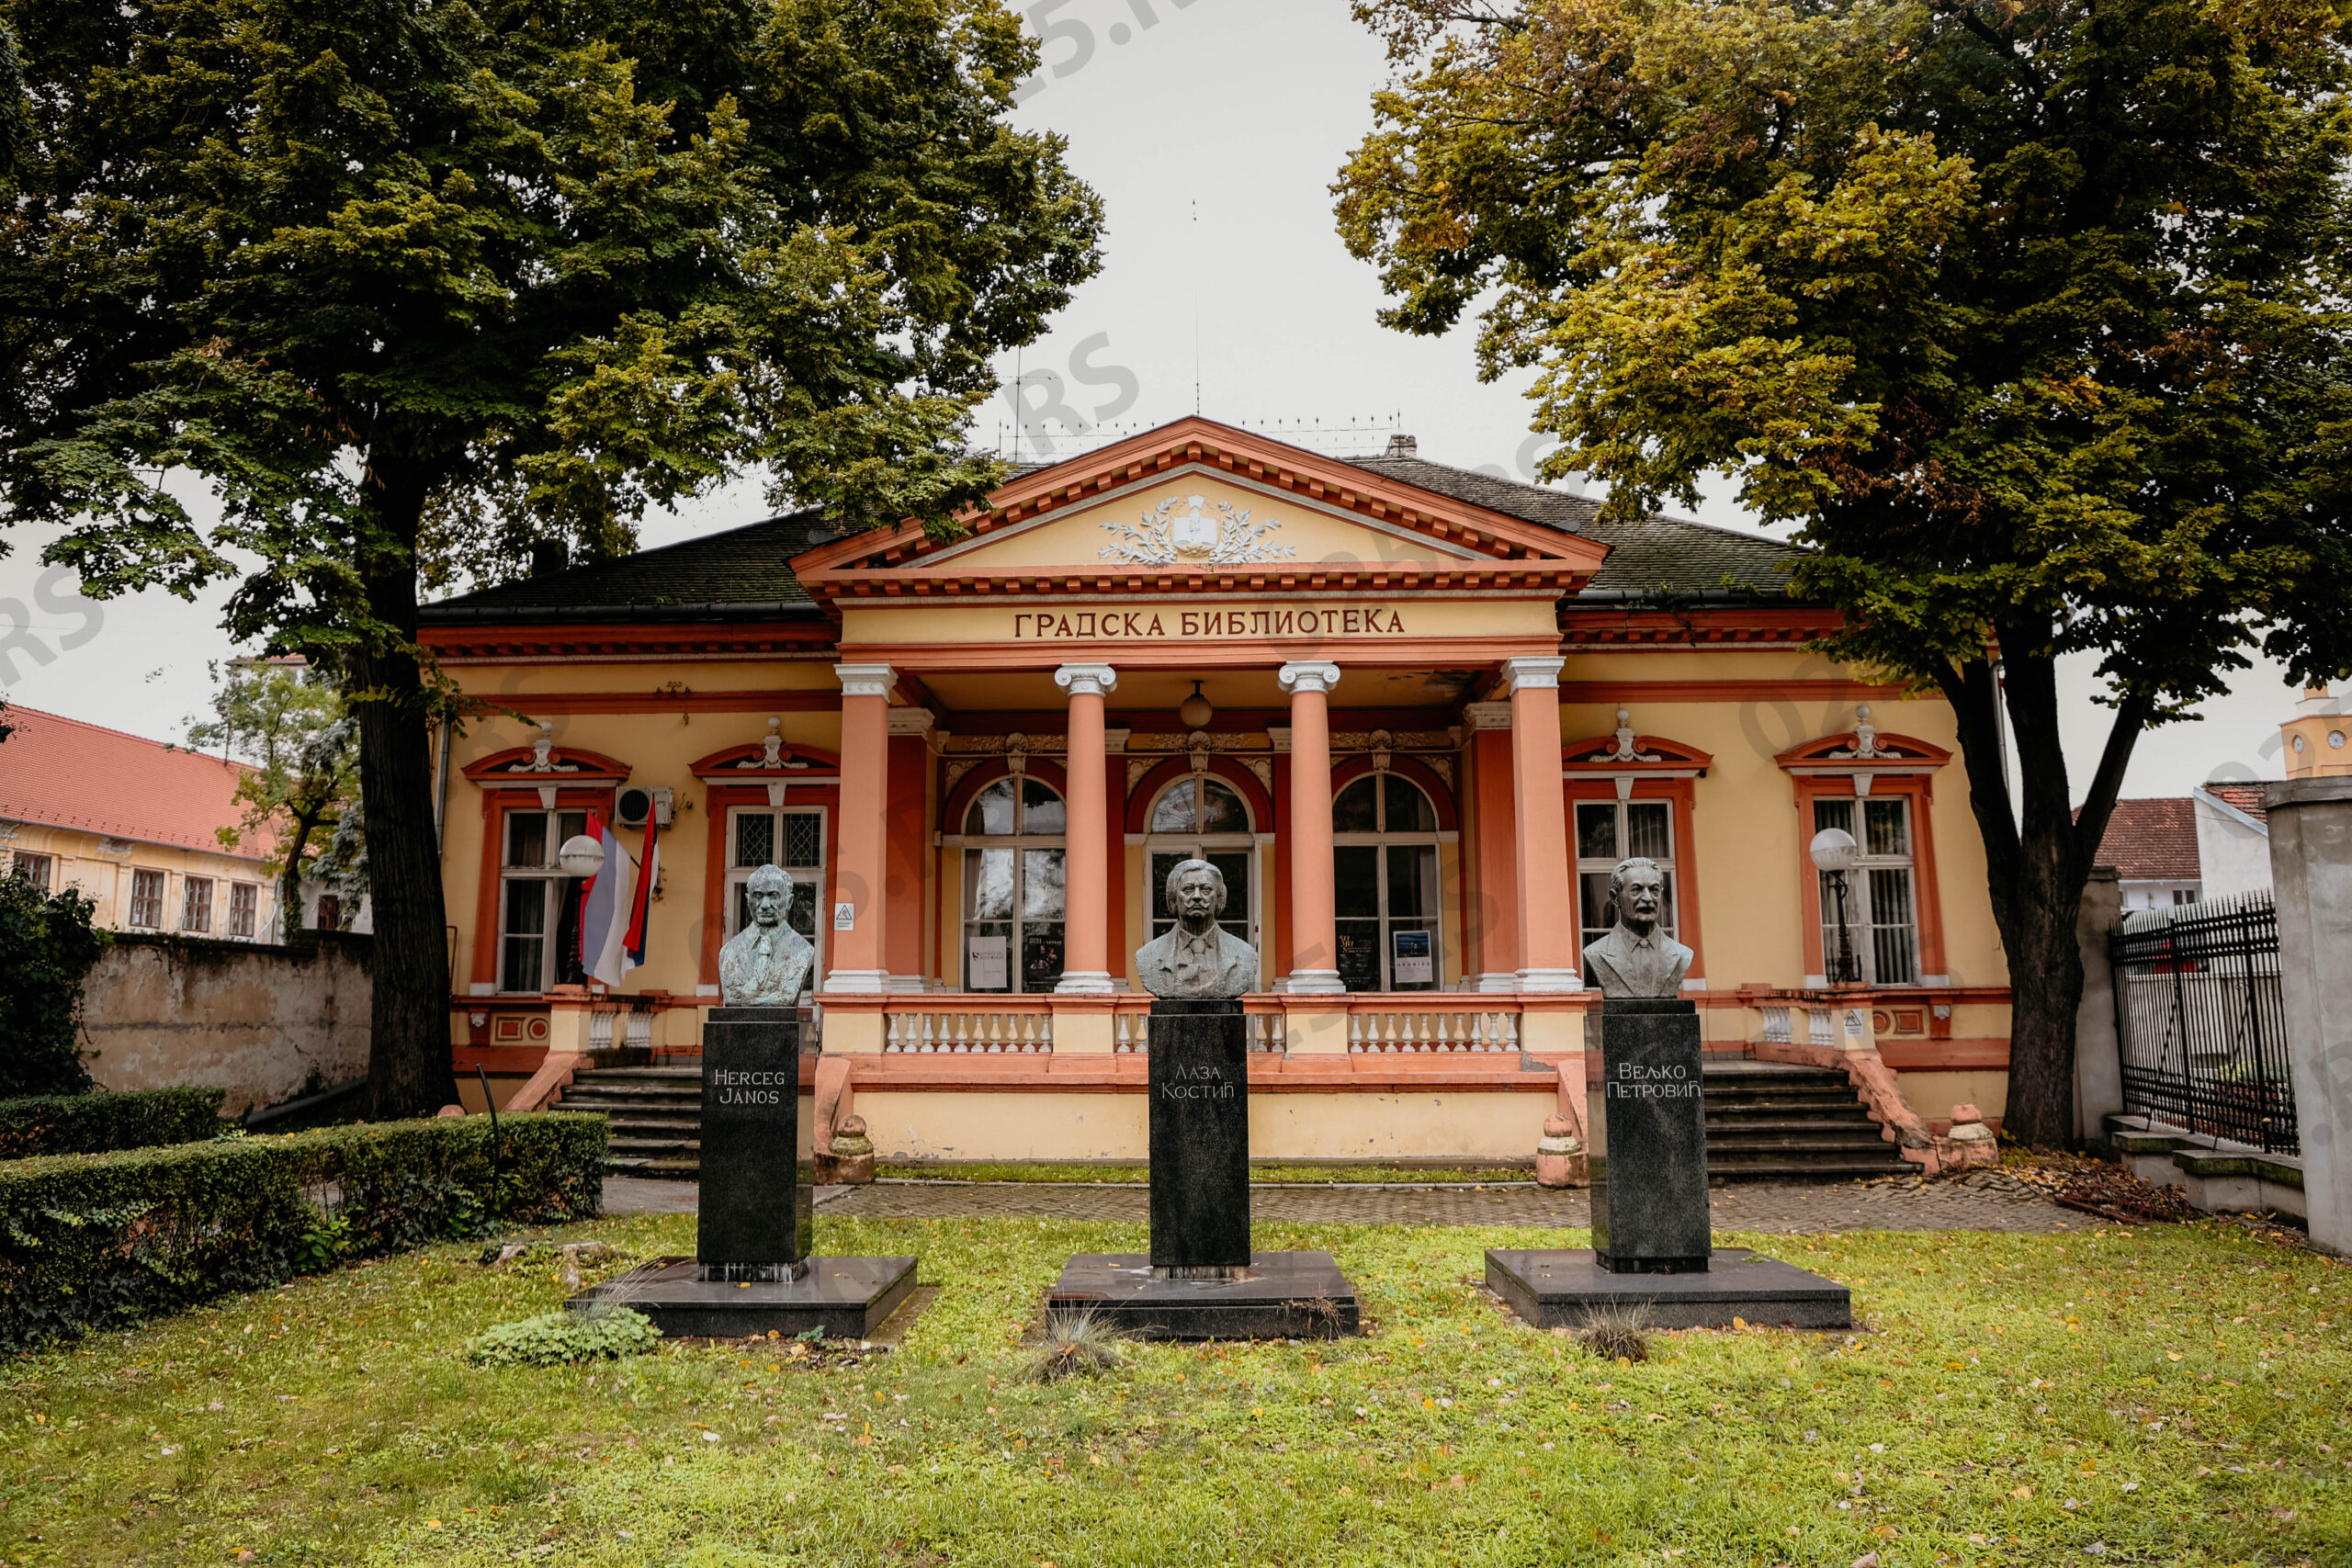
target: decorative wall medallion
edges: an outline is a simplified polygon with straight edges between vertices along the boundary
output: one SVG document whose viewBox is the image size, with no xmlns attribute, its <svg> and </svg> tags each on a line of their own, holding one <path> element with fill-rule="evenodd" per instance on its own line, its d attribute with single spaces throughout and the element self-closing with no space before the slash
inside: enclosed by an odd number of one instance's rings
<svg viewBox="0 0 2352 1568">
<path fill-rule="evenodd" d="M 1271 795 L 1274 789 L 1272 758 L 1253 757 L 1241 760 L 1243 763 L 1257 779 L 1264 789 Z"/>
<path fill-rule="evenodd" d="M 1441 777 L 1450 789 L 1454 784 L 1453 758 L 1447 755 L 1435 755 L 1422 759 L 1423 762 Z"/>
<path fill-rule="evenodd" d="M 532 742 L 532 757 L 527 762 L 518 760 L 509 771 L 517 773 L 575 773 L 581 771 L 576 764 L 564 763 L 553 760 L 552 723 L 542 721 L 539 726 L 540 736 Z"/>
<path fill-rule="evenodd" d="M 960 779 L 979 764 L 978 759 L 951 760 L 945 763 L 944 775 L 946 788 L 952 791 Z"/>
<path fill-rule="evenodd" d="M 1159 764 L 1149 758 L 1129 758 L 1126 766 L 1126 791 L 1131 795 L 1147 773 Z"/>
<path fill-rule="evenodd" d="M 1291 558 L 1295 553 L 1290 546 L 1263 543 L 1263 536 L 1283 525 L 1278 519 L 1252 525 L 1250 510 L 1216 502 L 1214 518 L 1203 510 L 1210 504 L 1202 494 L 1168 498 L 1143 515 L 1140 525 L 1104 523 L 1102 526 L 1115 536 L 1115 542 L 1098 552 L 1102 559 L 1149 566 L 1168 566 L 1187 562 L 1207 565 L 1227 565 Z"/>
</svg>

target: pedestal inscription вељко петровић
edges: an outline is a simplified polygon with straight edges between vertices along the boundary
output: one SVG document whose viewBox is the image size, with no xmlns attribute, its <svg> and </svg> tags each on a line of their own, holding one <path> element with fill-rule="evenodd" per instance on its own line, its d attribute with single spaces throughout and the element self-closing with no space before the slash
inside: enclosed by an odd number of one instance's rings
<svg viewBox="0 0 2352 1568">
<path fill-rule="evenodd" d="M 1616 924 L 1584 950 L 1587 973 L 1601 985 L 1600 1140 L 1590 1158 L 1593 1249 L 1547 1250 L 1490 1249 L 1486 1256 L 1487 1285 L 1536 1327 L 1576 1326 L 1601 1313 L 1639 1307 L 1657 1327 L 1720 1326 L 1736 1318 L 1813 1327 L 1849 1326 L 1851 1306 L 1847 1288 L 1781 1263 L 1736 1251 L 1713 1271 L 1705 1142 L 1704 1088 L 1700 1022 L 1694 1004 L 1678 996 L 1693 954 L 1661 929 L 1667 894 L 1664 874 L 1653 862 L 1636 857 L 1620 863 L 1611 877 Z"/>
<path fill-rule="evenodd" d="M 1047 1302 L 1050 1314 L 1094 1314 L 1139 1335 L 1182 1338 L 1334 1337 L 1357 1331 L 1356 1293 L 1326 1252 L 1252 1253 L 1249 1174 L 1249 1050 L 1243 995 L 1257 979 L 1257 953 L 1217 925 L 1227 897 L 1222 874 L 1208 862 L 1191 859 L 1171 868 L 1166 892 L 1179 923 L 1136 953 L 1136 974 L 1156 998 L 1147 1027 L 1151 1249 L 1148 1255 L 1076 1255 L 1069 1260 Z"/>
</svg>

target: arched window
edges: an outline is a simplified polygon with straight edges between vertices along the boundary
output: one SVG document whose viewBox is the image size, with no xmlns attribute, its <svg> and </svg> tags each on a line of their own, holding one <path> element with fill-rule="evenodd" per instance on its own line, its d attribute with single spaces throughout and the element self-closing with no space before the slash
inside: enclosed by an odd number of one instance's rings
<svg viewBox="0 0 2352 1568">
<path fill-rule="evenodd" d="M 1429 797 L 1414 782 L 1392 772 L 1374 772 L 1349 784 L 1334 797 L 1335 907 L 1340 975 L 1349 991 L 1423 991 L 1438 989 L 1442 973 L 1440 951 L 1442 901 L 1439 885 L 1438 816 Z"/>
<path fill-rule="evenodd" d="M 1063 973 L 1067 819 L 1063 797 L 1042 780 L 1009 775 L 987 785 L 971 802 L 964 819 L 963 936 L 965 989 L 977 992 L 1051 991 Z"/>
<path fill-rule="evenodd" d="M 1204 773 L 1187 775 L 1170 784 L 1152 805 L 1146 846 L 1149 938 L 1155 939 L 1173 927 L 1177 916 L 1167 901 L 1166 881 L 1175 865 L 1187 859 L 1204 859 L 1218 868 L 1227 886 L 1227 903 L 1219 925 L 1239 939 L 1257 947 L 1256 843 L 1248 804 L 1230 784 Z"/>
</svg>

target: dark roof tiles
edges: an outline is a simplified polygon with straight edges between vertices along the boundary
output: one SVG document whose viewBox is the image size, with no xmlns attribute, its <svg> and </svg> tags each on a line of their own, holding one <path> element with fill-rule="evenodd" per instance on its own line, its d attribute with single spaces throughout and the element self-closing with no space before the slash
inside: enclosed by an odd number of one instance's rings
<svg viewBox="0 0 2352 1568">
<path fill-rule="evenodd" d="M 478 591 L 422 607 L 424 622 L 495 621 L 508 617 L 586 619 L 735 608 L 814 605 L 791 571 L 790 558 L 839 535 L 814 509 L 772 518 L 674 545 Z M 1781 596 L 1796 550 L 1770 539 L 1678 519 L 1654 517 L 1628 524 L 1597 522 L 1599 503 L 1588 497 L 1410 457 L 1370 457 L 1347 459 L 1353 467 L 1512 517 L 1606 543 L 1611 552 L 1587 591 L 1597 595 L 1730 593 Z"/>
</svg>

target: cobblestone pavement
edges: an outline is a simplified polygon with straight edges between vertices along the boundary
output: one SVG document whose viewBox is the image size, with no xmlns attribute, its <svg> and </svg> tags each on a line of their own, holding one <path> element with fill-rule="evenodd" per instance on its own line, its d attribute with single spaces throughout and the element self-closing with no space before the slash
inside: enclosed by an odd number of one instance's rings
<svg viewBox="0 0 2352 1568">
<path fill-rule="evenodd" d="M 2096 1219 L 2063 1209 L 2024 1183 L 1981 1174 L 1955 1180 L 1927 1182 L 1906 1178 L 1857 1183 L 1725 1183 L 1713 1188 L 1713 1213 L 1716 1230 L 1784 1234 L 1870 1229 L 2042 1232 L 2094 1226 Z M 1253 1217 L 1274 1223 L 1581 1227 L 1589 1224 L 1589 1201 L 1583 1190 L 1553 1191 L 1529 1186 L 1405 1188 L 1337 1185 L 1254 1189 Z M 879 1218 L 1033 1218 L 1141 1223 L 1148 1219 L 1148 1193 L 1143 1188 L 1040 1183 L 924 1183 L 820 1189 L 819 1203 L 826 1214 Z M 694 1184 L 616 1178 L 606 1182 L 606 1213 L 692 1213 Z"/>
</svg>

